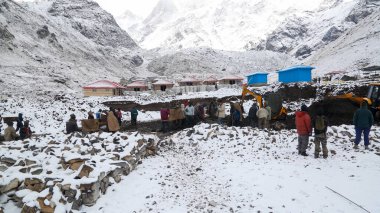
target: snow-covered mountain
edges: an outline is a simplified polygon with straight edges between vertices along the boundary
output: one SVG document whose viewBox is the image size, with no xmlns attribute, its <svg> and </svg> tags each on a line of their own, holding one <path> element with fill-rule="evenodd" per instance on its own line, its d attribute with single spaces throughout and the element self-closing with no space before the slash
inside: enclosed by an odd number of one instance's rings
<svg viewBox="0 0 380 213">
<path fill-rule="evenodd" d="M 142 22 L 140 28 L 127 29 L 134 35 L 139 35 L 136 39 L 145 48 L 176 48 L 176 49 L 197 47 L 198 46 L 207 46 L 215 49 L 232 50 L 243 50 L 258 44 L 277 29 L 282 26 L 288 20 L 292 20 L 296 17 L 303 19 L 313 16 L 315 12 L 325 9 L 325 10 L 343 5 L 343 9 L 353 7 L 359 0 L 319 0 L 309 1 L 287 0 L 274 0 L 270 1 L 258 0 L 222 0 L 200 1 L 187 1 L 161 0 L 153 10 L 151 14 Z M 137 33 L 133 32 L 135 30 L 139 31 Z"/>
<path fill-rule="evenodd" d="M 140 66 L 143 61 L 139 55 L 142 50 L 138 46 L 125 31 L 118 26 L 114 18 L 96 3 L 88 0 L 65 0 L 43 1 L 27 4 L 22 4 L 9 0 L 0 0 L 0 76 L 2 93 L 7 94 L 18 92 L 32 91 L 36 92 L 43 91 L 64 91 L 77 90 L 88 82 L 102 78 L 114 80 L 134 74 L 136 67 Z"/>
</svg>

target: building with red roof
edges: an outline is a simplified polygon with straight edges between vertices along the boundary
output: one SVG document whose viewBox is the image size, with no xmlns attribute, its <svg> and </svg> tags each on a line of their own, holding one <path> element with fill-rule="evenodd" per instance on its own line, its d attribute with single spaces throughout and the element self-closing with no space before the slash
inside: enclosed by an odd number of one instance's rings
<svg viewBox="0 0 380 213">
<path fill-rule="evenodd" d="M 101 80 L 94 82 L 86 86 L 82 87 L 84 95 L 85 96 L 122 96 L 126 88 L 118 83 L 107 80 Z"/>
<path fill-rule="evenodd" d="M 147 91 L 148 89 L 148 85 L 143 81 L 135 81 L 131 83 L 126 86 L 128 91 Z"/>
<path fill-rule="evenodd" d="M 174 87 L 174 83 L 171 82 L 166 80 L 158 79 L 159 80 L 155 80 L 153 84 L 152 82 L 152 86 L 153 90 L 158 91 L 167 91 L 165 90 L 170 89 Z"/>
<path fill-rule="evenodd" d="M 219 80 L 219 84 L 232 85 L 237 85 L 235 84 L 239 85 L 243 83 L 244 78 L 237 76 L 233 76 L 233 75 L 231 76 L 227 76 L 220 79 Z"/>
</svg>

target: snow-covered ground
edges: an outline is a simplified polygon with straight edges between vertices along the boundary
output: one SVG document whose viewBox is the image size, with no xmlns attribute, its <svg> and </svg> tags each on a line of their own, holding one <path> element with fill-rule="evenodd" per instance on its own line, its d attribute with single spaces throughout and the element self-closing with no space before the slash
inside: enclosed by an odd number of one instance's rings
<svg viewBox="0 0 380 213">
<path fill-rule="evenodd" d="M 380 212 L 378 197 L 380 190 L 378 179 L 380 175 L 380 156 L 374 154 L 379 152 L 380 128 L 376 127 L 371 133 L 371 151 L 364 151 L 362 145 L 359 151 L 352 150 L 353 126 L 330 127 L 328 133 L 328 147 L 331 151 L 327 159 L 315 159 L 311 156 L 307 157 L 299 156 L 296 149 L 297 139 L 295 131 L 270 132 L 249 128 L 222 127 L 215 125 L 202 124 L 192 129 L 188 129 L 169 137 L 166 141 L 167 145 L 158 156 L 144 160 L 143 164 L 138 166 L 137 170 L 118 184 L 112 186 L 107 194 L 99 199 L 96 205 L 81 209 L 86 212 L 243 212 L 365 212 L 365 211 L 329 189 L 331 189 L 350 199 L 370 212 Z M 308 151 L 309 155 L 313 153 L 314 146 L 311 142 Z"/>
</svg>

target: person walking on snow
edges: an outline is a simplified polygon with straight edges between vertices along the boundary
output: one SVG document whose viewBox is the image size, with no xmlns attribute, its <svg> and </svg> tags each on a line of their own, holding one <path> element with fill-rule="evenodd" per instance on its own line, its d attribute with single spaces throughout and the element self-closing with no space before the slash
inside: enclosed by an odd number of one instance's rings
<svg viewBox="0 0 380 213">
<path fill-rule="evenodd" d="M 195 112 L 194 112 L 195 110 L 193 104 L 190 102 L 188 106 L 185 107 L 186 124 L 187 127 L 190 127 L 194 125 L 194 118 Z"/>
<path fill-rule="evenodd" d="M 308 114 L 308 110 L 306 105 L 302 105 L 301 110 L 302 111 L 298 111 L 294 114 L 296 114 L 295 122 L 298 135 L 298 154 L 305 156 L 309 156 L 306 152 L 307 147 L 309 142 L 309 136 L 312 134 L 311 121 L 310 115 Z"/>
<path fill-rule="evenodd" d="M 374 123 L 374 118 L 372 112 L 368 109 L 368 105 L 366 101 L 361 102 L 361 108 L 356 111 L 353 118 L 353 123 L 355 127 L 356 136 L 355 141 L 354 149 L 358 149 L 358 146 L 361 140 L 361 136 L 363 132 L 364 134 L 364 141 L 365 149 L 368 149 L 369 144 L 369 135 L 371 128 Z"/>
<path fill-rule="evenodd" d="M 313 122 L 315 138 L 314 142 L 315 146 L 315 151 L 314 156 L 315 158 L 319 158 L 319 154 L 321 151 L 321 144 L 322 146 L 323 159 L 328 157 L 327 140 L 327 136 L 326 134 L 328 126 L 328 122 L 327 117 L 323 115 L 323 110 L 321 107 L 317 109 L 316 116 Z"/>
</svg>

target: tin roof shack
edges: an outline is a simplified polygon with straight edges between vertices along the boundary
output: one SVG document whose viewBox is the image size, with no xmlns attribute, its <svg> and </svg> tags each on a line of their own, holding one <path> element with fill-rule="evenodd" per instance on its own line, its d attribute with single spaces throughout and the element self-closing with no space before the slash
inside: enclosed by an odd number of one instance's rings
<svg viewBox="0 0 380 213">
<path fill-rule="evenodd" d="M 126 86 L 128 91 L 137 91 L 135 92 L 143 91 L 147 91 L 148 89 L 148 85 L 143 81 L 136 81 L 131 83 Z"/>
<path fill-rule="evenodd" d="M 270 73 L 262 72 L 258 72 L 247 76 L 247 84 L 250 85 L 264 85 L 268 83 L 268 74 Z"/>
<path fill-rule="evenodd" d="M 218 80 L 212 77 L 210 77 L 205 80 L 203 82 L 204 85 L 211 85 L 209 86 L 215 85 L 213 86 L 217 85 Z"/>
<path fill-rule="evenodd" d="M 243 82 L 244 78 L 236 76 L 227 76 L 225 77 L 224 77 L 219 80 L 219 84 L 230 85 L 241 85 Z"/>
<path fill-rule="evenodd" d="M 288 83 L 307 82 L 311 82 L 312 80 L 312 75 L 311 71 L 316 68 L 315 67 L 307 66 L 294 66 L 296 67 L 292 67 L 282 70 L 278 71 L 278 76 L 279 82 L 284 83 Z"/>
<path fill-rule="evenodd" d="M 118 83 L 107 80 L 99 80 L 81 88 L 83 89 L 84 96 L 122 96 L 126 88 L 119 84 Z"/>
<path fill-rule="evenodd" d="M 152 87 L 154 91 L 166 91 L 168 89 L 172 89 L 174 85 L 175 84 L 169 81 L 165 80 L 158 79 L 160 80 L 155 80 L 153 84 L 152 82 Z"/>
<path fill-rule="evenodd" d="M 179 84 L 179 86 L 195 86 L 202 85 L 202 81 L 194 78 L 186 78 L 178 82 Z"/>
</svg>

